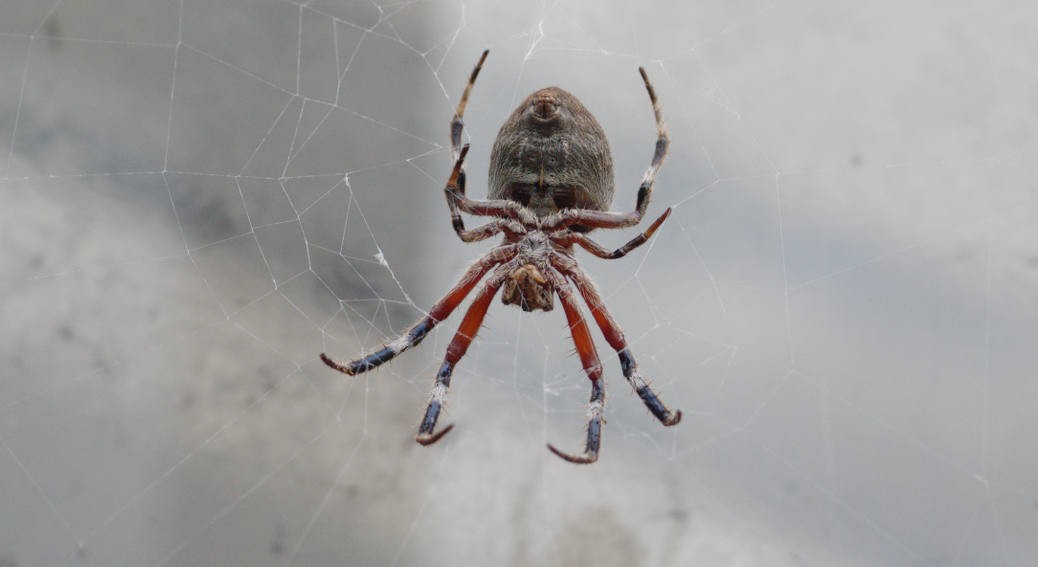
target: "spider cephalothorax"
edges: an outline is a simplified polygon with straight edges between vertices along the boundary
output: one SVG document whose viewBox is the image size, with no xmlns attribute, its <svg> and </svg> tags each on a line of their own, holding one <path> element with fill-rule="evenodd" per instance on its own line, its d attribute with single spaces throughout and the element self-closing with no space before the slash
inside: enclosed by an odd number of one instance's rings
<svg viewBox="0 0 1038 567">
<path fill-rule="evenodd" d="M 601 362 L 573 292 L 574 286 L 587 305 L 610 346 L 616 350 L 623 374 L 652 414 L 667 427 L 679 423 L 682 412 L 668 410 L 639 372 L 621 329 L 608 312 L 596 288 L 574 259 L 574 244 L 605 260 L 619 258 L 648 240 L 670 214 L 669 208 L 644 231 L 619 249 L 609 251 L 585 235 L 595 228 L 628 228 L 641 222 L 649 204 L 654 179 L 667 153 L 669 142 L 655 92 L 643 68 L 638 68 L 653 106 L 657 131 L 656 149 L 638 191 L 635 210 L 627 213 L 608 211 L 614 191 L 612 161 L 605 135 L 597 121 L 576 97 L 554 86 L 534 92 L 511 115 L 500 130 L 491 154 L 489 201 L 467 198 L 464 165 L 469 146 L 461 146 L 462 117 L 473 85 L 486 58 L 485 50 L 471 75 L 450 125 L 454 167 L 444 189 L 454 228 L 462 241 L 473 242 L 503 233 L 503 242 L 472 264 L 461 279 L 410 331 L 367 356 L 342 364 L 321 353 L 321 359 L 332 368 L 351 375 L 373 369 L 420 342 L 435 325 L 449 316 L 483 278 L 487 277 L 467 311 L 440 367 L 416 440 L 424 446 L 435 442 L 454 426 L 435 431 L 455 364 L 462 358 L 478 330 L 495 294 L 502 288 L 503 303 L 517 305 L 526 311 L 554 309 L 554 296 L 559 296 L 580 359 L 591 384 L 585 451 L 582 455 L 565 454 L 549 444 L 550 451 L 573 463 L 596 462 L 600 445 L 604 391 Z M 460 213 L 496 218 L 481 226 L 467 230 Z"/>
<path fill-rule="evenodd" d="M 551 239 L 542 231 L 535 231 L 524 234 L 516 243 L 516 256 L 514 260 L 522 265 L 510 274 L 503 287 L 502 300 L 504 304 L 518 305 L 525 311 L 543 310 L 550 311 L 554 308 L 554 293 L 550 282 L 545 275 L 550 269 L 550 257 L 553 251 Z"/>
</svg>

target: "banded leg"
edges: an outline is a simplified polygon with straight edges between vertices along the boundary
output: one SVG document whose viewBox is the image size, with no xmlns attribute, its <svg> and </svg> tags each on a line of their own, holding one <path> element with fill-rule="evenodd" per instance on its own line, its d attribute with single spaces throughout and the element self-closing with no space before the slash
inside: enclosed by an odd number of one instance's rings
<svg viewBox="0 0 1038 567">
<path fill-rule="evenodd" d="M 665 426 L 673 426 L 680 422 L 683 414 L 680 410 L 670 411 L 638 371 L 637 363 L 630 351 L 622 330 L 607 310 L 593 283 L 577 266 L 575 261 L 556 255 L 552 257 L 553 265 L 563 272 L 574 284 L 584 299 L 607 341 L 617 352 L 623 374 L 651 413 Z"/>
<path fill-rule="evenodd" d="M 464 127 L 463 116 L 474 84 L 490 51 L 485 49 L 472 71 L 450 124 L 451 156 L 456 161 L 445 191 L 454 229 L 463 241 L 471 242 L 459 212 L 459 208 L 466 213 L 484 216 L 496 216 L 515 219 L 521 217 L 516 204 L 505 200 L 483 201 L 472 200 L 466 197 L 466 173 L 464 169 L 464 160 L 468 150 L 468 145 L 461 146 L 461 140 Z"/>
<path fill-rule="evenodd" d="M 582 455 L 572 455 L 561 451 L 549 443 L 547 448 L 561 458 L 572 463 L 587 464 L 597 461 L 601 438 L 602 416 L 604 405 L 604 380 L 601 379 L 602 371 L 601 363 L 586 323 L 580 312 L 570 286 L 559 273 L 551 269 L 549 276 L 560 298 L 577 352 L 580 357 L 584 370 L 591 382 L 591 392 L 588 408 L 588 418 L 585 450 Z"/>
<path fill-rule="evenodd" d="M 643 177 L 638 191 L 635 210 L 628 213 L 588 210 L 572 210 L 563 215 L 558 226 L 562 227 L 577 224 L 591 228 L 620 228 L 633 226 L 639 223 L 645 214 L 650 201 L 655 178 L 667 155 L 669 146 L 669 137 L 663 120 L 662 111 L 653 86 L 642 66 L 638 68 L 652 105 L 657 133 L 657 137 L 651 162 Z"/>
<path fill-rule="evenodd" d="M 671 208 L 668 208 L 648 229 L 634 238 L 623 246 L 615 250 L 610 251 L 583 234 L 573 232 L 560 239 L 563 244 L 577 244 L 584 248 L 596 256 L 605 259 L 617 259 L 622 257 L 634 249 L 648 241 L 659 227 L 671 213 Z"/>
<path fill-rule="evenodd" d="M 453 424 L 449 425 L 438 432 L 434 432 L 449 386 L 454 366 L 464 355 L 480 327 L 493 298 L 505 279 L 512 266 L 508 265 L 498 269 L 484 285 L 475 297 L 455 335 L 448 347 L 445 359 L 436 377 L 434 387 L 415 440 L 420 444 L 429 445 L 436 442 L 453 428 Z"/>
<path fill-rule="evenodd" d="M 508 233 L 515 234 L 518 227 L 513 226 L 514 221 L 510 221 L 502 219 L 498 219 L 481 225 L 469 230 L 462 229 L 458 234 L 462 241 L 467 243 L 481 241 L 503 232 Z"/>
<path fill-rule="evenodd" d="M 428 314 L 412 327 L 407 333 L 388 343 L 378 350 L 360 358 L 346 363 L 336 361 L 324 353 L 319 354 L 321 359 L 327 366 L 351 376 L 373 369 L 391 360 L 408 349 L 420 343 L 432 328 L 450 315 L 483 277 L 496 265 L 509 260 L 516 254 L 515 245 L 506 245 L 494 249 L 472 264 L 454 287 L 429 310 Z"/>
<path fill-rule="evenodd" d="M 457 158 L 458 150 L 461 145 L 461 138 L 463 131 L 463 117 L 471 91 L 477 78 L 488 55 L 489 50 L 484 50 L 476 65 L 472 71 L 450 124 L 450 133 L 452 152 L 452 158 Z"/>
<path fill-rule="evenodd" d="M 473 201 L 466 198 L 464 189 L 465 179 L 463 167 L 464 160 L 469 150 L 469 145 L 465 144 L 461 149 L 444 190 L 451 217 L 452 225 L 459 238 L 464 242 L 472 242 L 482 240 L 507 229 L 510 223 L 507 219 L 518 215 L 507 211 L 516 208 L 505 201 Z M 474 204 L 470 209 L 477 210 L 485 216 L 504 216 L 506 219 L 499 219 L 467 231 L 459 211 L 459 204 L 463 201 Z M 478 205 L 484 207 L 479 210 Z"/>
<path fill-rule="evenodd" d="M 465 228 L 464 222 L 458 210 L 458 195 L 464 195 L 464 173 L 461 169 L 461 165 L 470 146 L 465 145 L 455 165 L 451 175 L 445 188 L 445 194 L 450 212 L 453 228 L 460 239 L 467 243 L 480 241 L 493 236 L 502 232 L 514 234 L 524 231 L 523 227 L 512 220 L 505 218 L 500 218 L 469 230 Z"/>
</svg>

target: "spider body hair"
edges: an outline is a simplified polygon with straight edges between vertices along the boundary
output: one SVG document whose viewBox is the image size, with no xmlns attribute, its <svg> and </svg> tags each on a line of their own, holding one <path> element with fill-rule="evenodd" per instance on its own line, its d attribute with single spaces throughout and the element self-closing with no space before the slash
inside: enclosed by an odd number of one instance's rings
<svg viewBox="0 0 1038 567">
<path fill-rule="evenodd" d="M 573 95 L 559 87 L 547 87 L 533 93 L 518 106 L 500 128 L 491 153 L 488 192 L 489 198 L 517 201 L 541 218 L 565 209 L 578 209 L 604 211 L 609 209 L 615 192 L 612 156 L 605 132 L 590 111 Z M 570 230 L 587 231 L 587 226 L 573 225 Z"/>
</svg>

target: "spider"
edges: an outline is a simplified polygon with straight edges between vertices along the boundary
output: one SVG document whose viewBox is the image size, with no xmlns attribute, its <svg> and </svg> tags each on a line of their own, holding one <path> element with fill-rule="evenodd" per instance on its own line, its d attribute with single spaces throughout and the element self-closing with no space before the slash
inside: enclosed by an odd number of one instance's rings
<svg viewBox="0 0 1038 567">
<path fill-rule="evenodd" d="M 424 446 L 435 443 L 453 428 L 452 424 L 435 431 L 454 368 L 473 340 L 496 293 L 503 287 L 502 302 L 529 311 L 551 311 L 558 295 L 584 370 L 591 383 L 585 451 L 577 456 L 563 452 L 548 443 L 549 450 L 571 463 L 594 463 L 598 458 L 603 420 L 604 390 L 601 364 L 587 325 L 579 309 L 573 288 L 581 295 L 610 346 L 617 352 L 622 372 L 650 412 L 666 427 L 678 424 L 683 414 L 669 410 L 642 376 L 620 327 L 608 312 L 598 291 L 574 258 L 574 244 L 603 259 L 618 259 L 647 241 L 672 212 L 669 207 L 645 231 L 612 252 L 585 235 L 595 228 L 623 228 L 638 225 L 647 211 L 655 177 L 666 156 L 669 140 L 655 91 L 643 67 L 639 70 L 654 111 L 657 136 L 653 157 L 639 188 L 634 212 L 609 212 L 614 190 L 612 160 L 606 136 L 598 122 L 575 96 L 555 86 L 536 91 L 515 109 L 499 131 L 491 153 L 488 201 L 467 198 L 464 162 L 470 146 L 462 146 L 463 116 L 472 89 L 488 54 L 486 50 L 475 65 L 450 124 L 451 154 L 455 162 L 444 191 L 454 230 L 463 242 L 476 242 L 503 233 L 503 241 L 472 264 L 453 288 L 430 308 L 429 313 L 403 335 L 361 358 L 343 364 L 322 353 L 319 358 L 329 367 L 352 376 L 378 367 L 421 342 L 434 326 L 448 317 L 485 276 L 486 277 L 449 345 L 415 439 Z M 467 229 L 459 211 L 495 219 L 475 228 Z"/>
</svg>

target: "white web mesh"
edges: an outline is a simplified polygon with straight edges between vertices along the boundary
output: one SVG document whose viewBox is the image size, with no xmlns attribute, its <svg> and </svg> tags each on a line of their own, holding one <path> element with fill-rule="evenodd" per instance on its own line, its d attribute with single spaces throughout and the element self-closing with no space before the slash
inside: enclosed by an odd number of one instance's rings
<svg viewBox="0 0 1038 567">
<path fill-rule="evenodd" d="M 1029 443 L 1036 426 L 1035 168 L 1034 10 L 994 6 L 981 12 L 965 2 L 909 7 L 693 2 L 671 5 L 581 3 L 118 0 L 21 2 L 0 6 L 0 273 L 3 374 L 0 384 L 0 565 L 569 565 L 1034 564 L 1038 467 Z M 484 197 L 489 150 L 501 121 L 528 92 L 553 83 L 578 95 L 607 130 L 616 163 L 616 210 L 629 210 L 655 142 L 652 113 L 636 69 L 643 64 L 656 84 L 673 142 L 648 214 L 676 207 L 653 241 L 613 263 L 578 254 L 625 331 L 644 374 L 685 420 L 675 428 L 661 428 L 624 382 L 613 350 L 598 341 L 608 387 L 601 459 L 589 468 L 560 462 L 543 445 L 579 451 L 589 389 L 560 313 L 526 314 L 495 301 L 482 332 L 456 370 L 443 423 L 457 429 L 429 449 L 411 441 L 434 375 L 462 315 L 454 314 L 414 349 L 377 371 L 350 379 L 320 364 L 318 352 L 349 360 L 406 331 L 490 244 L 462 245 L 453 233 L 441 191 L 450 167 L 447 125 L 472 66 L 485 46 L 492 50 L 465 114 L 470 194 Z M 594 239 L 614 248 L 635 232 L 595 231 Z"/>
</svg>

